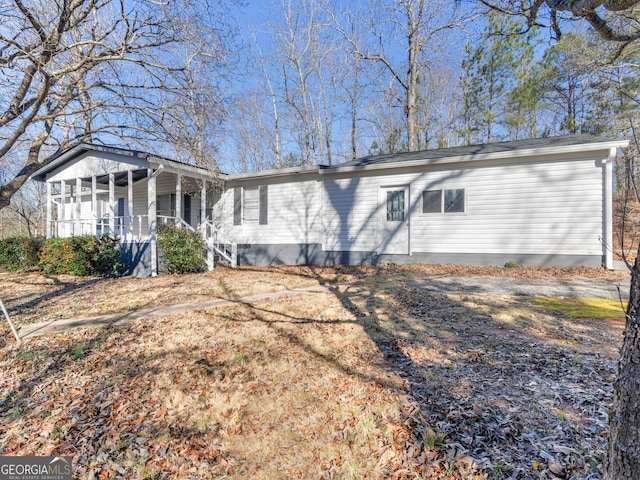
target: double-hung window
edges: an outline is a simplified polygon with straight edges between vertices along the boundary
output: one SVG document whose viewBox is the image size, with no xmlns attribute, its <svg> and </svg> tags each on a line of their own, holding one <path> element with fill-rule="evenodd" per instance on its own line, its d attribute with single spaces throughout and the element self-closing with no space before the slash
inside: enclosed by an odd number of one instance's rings
<svg viewBox="0 0 640 480">
<path fill-rule="evenodd" d="M 422 213 L 465 213 L 465 189 L 443 189 L 441 190 L 427 190 L 422 192 Z"/>
<path fill-rule="evenodd" d="M 264 225 L 268 224 L 268 185 L 259 185 L 261 186 L 234 187 L 234 225 L 249 224 L 256 224 Z"/>
<path fill-rule="evenodd" d="M 256 185 L 255 187 L 245 187 L 243 190 L 243 223 L 248 224 L 258 224 L 259 220 L 259 212 L 260 208 L 259 195 L 259 189 Z"/>
</svg>

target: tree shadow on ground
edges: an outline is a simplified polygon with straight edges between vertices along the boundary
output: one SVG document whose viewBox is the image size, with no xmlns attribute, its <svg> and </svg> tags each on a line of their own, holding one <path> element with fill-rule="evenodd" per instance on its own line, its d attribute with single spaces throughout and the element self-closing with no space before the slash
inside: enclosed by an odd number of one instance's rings
<svg viewBox="0 0 640 480">
<path fill-rule="evenodd" d="M 73 335 L 52 339 L 53 348 L 40 339 L 33 347 L 13 354 L 16 361 L 27 355 L 33 370 L 13 385 L 7 377 L 0 408 L 5 428 L 21 431 L 21 423 L 42 415 L 49 421 L 48 431 L 59 436 L 55 442 L 18 437 L 0 444 L 3 453 L 71 454 L 86 474 L 112 470 L 119 464 L 130 474 L 143 467 L 170 477 L 207 474 L 250 476 L 255 472 L 243 465 L 243 460 L 219 447 L 221 435 L 241 436 L 242 407 L 222 408 L 222 416 L 194 425 L 193 411 L 209 412 L 211 393 L 278 402 L 280 392 L 267 375 L 249 374 L 245 363 L 258 356 L 264 365 L 286 360 L 292 369 L 291 378 L 309 366 L 283 356 L 300 351 L 326 365 L 325 372 L 335 369 L 360 382 L 382 387 L 396 396 L 401 416 L 388 449 L 394 452 L 393 461 L 384 463 L 387 453 L 378 454 L 387 478 L 551 478 L 549 458 L 554 458 L 569 476 L 597 479 L 605 439 L 606 415 L 615 363 L 597 347 L 613 341 L 587 322 L 564 325 L 520 307 L 522 299 L 500 299 L 431 292 L 412 286 L 407 278 L 374 269 L 343 285 L 327 284 L 328 293 L 313 292 L 296 295 L 304 307 L 291 306 L 279 300 L 245 303 L 236 297 L 236 308 L 196 312 L 206 327 L 257 323 L 272 331 L 293 349 L 262 348 L 258 334 L 241 346 L 231 344 L 221 329 L 219 336 L 192 323 L 167 318 L 171 331 L 163 330 L 163 324 L 150 321 L 102 329 L 84 329 Z M 374 352 L 367 357 L 351 342 L 329 343 L 330 332 L 345 326 L 360 330 Z M 319 478 L 337 478 L 345 471 L 338 454 L 323 462 Z M 325 295 L 345 311 L 323 310 Z M 174 392 L 175 398 L 164 398 L 154 391 Z M 234 299 L 233 284 L 227 285 L 228 298 Z M 155 349 L 149 349 L 150 339 L 158 338 Z M 304 410 L 305 397 L 298 400 Z"/>
<path fill-rule="evenodd" d="M 469 478 L 474 474 L 493 478 L 547 478 L 553 469 L 562 475 L 577 475 L 581 478 L 599 478 L 607 426 L 606 407 L 610 403 L 615 360 L 599 353 L 599 348 L 616 339 L 598 338 L 602 330 L 582 322 L 579 335 L 569 325 L 561 326 L 543 315 L 520 309 L 526 298 L 497 300 L 488 297 L 480 304 L 464 294 L 431 292 L 411 285 L 405 279 L 377 273 L 374 268 L 373 275 L 342 285 L 326 285 L 329 291 L 354 317 L 354 321 L 376 346 L 386 368 L 404 379 L 405 411 L 403 461 L 396 478 L 438 478 L 445 471 L 452 478 Z M 283 323 L 315 321 L 291 317 L 282 312 L 267 311 L 259 306 L 246 305 L 256 320 L 278 323 L 265 319 L 265 314 L 278 313 Z M 306 348 L 304 339 L 287 330 L 293 341 Z M 321 354 L 340 367 L 333 354 Z M 317 281 L 326 283 L 324 276 L 318 272 Z M 504 310 L 512 310 L 512 315 L 503 315 Z"/>
<path fill-rule="evenodd" d="M 74 278 L 69 281 L 65 281 L 58 276 L 52 275 L 44 275 L 44 278 L 53 283 L 55 289 L 46 293 L 34 297 L 31 295 L 25 295 L 21 297 L 13 297 L 9 291 L 6 297 L 10 299 L 8 309 L 9 313 L 19 312 L 23 310 L 33 309 L 46 302 L 53 299 L 59 298 L 77 291 L 106 281 L 107 277 L 90 277 L 79 281 Z"/>
</svg>

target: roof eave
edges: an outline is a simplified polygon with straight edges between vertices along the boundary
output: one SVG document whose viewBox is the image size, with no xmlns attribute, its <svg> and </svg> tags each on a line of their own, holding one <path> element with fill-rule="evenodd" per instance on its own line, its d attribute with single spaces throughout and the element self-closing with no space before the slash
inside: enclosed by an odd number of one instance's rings
<svg viewBox="0 0 640 480">
<path fill-rule="evenodd" d="M 150 155 L 144 152 L 113 148 L 111 147 L 82 143 L 59 155 L 31 174 L 30 178 L 34 180 L 42 182 L 46 181 L 46 175 L 50 172 L 81 155 L 90 151 L 96 151 L 116 154 L 145 159 Z"/>
<path fill-rule="evenodd" d="M 267 178 L 308 174 L 313 174 L 323 169 L 318 166 L 314 167 L 294 167 L 281 169 L 269 170 L 260 172 L 233 174 L 226 174 L 225 179 L 230 181 L 239 180 L 246 180 L 263 178 Z"/>
<path fill-rule="evenodd" d="M 612 148 L 622 148 L 628 146 L 628 140 L 613 140 L 609 141 L 594 143 L 584 143 L 572 145 L 544 147 L 512 150 L 482 154 L 476 154 L 460 156 L 454 156 L 431 159 L 425 159 L 389 162 L 383 163 L 375 163 L 367 165 L 360 165 L 341 167 L 339 165 L 332 167 L 328 167 L 320 170 L 320 174 L 327 174 L 360 171 L 377 170 L 428 165 L 436 165 L 456 163 L 466 163 L 493 160 L 561 154 L 580 153 L 578 152 L 597 150 L 608 150 Z"/>
<path fill-rule="evenodd" d="M 208 169 L 175 161 L 170 159 L 149 154 L 147 159 L 151 165 L 163 165 L 165 171 L 178 174 L 183 174 L 188 173 L 199 178 L 209 180 L 212 176 L 220 178 L 223 175 Z"/>
<path fill-rule="evenodd" d="M 170 171 L 173 173 L 189 173 L 202 178 L 209 178 L 216 173 L 204 168 L 179 162 L 163 157 L 151 154 L 146 152 L 92 144 L 82 143 L 59 155 L 31 175 L 31 179 L 42 182 L 46 181 L 47 174 L 86 153 L 93 152 L 98 152 L 109 153 L 127 157 L 136 158 L 147 160 L 149 164 L 164 165 L 166 171 Z"/>
</svg>

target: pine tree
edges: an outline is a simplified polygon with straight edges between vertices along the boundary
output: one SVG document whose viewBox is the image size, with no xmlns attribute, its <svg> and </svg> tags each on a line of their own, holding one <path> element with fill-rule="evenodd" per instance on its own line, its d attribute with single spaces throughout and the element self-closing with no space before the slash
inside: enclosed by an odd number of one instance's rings
<svg viewBox="0 0 640 480">
<path fill-rule="evenodd" d="M 514 139 L 526 136 L 535 136 L 537 129 L 537 112 L 540 102 L 539 78 L 537 70 L 531 69 L 534 62 L 536 30 L 532 29 L 526 34 L 522 34 L 523 26 L 518 20 L 493 13 L 489 17 L 482 40 L 475 48 L 469 43 L 466 47 L 466 55 L 462 63 L 462 74 L 460 83 L 463 99 L 460 115 L 461 123 L 459 131 L 464 143 L 484 143 L 504 139 Z"/>
</svg>

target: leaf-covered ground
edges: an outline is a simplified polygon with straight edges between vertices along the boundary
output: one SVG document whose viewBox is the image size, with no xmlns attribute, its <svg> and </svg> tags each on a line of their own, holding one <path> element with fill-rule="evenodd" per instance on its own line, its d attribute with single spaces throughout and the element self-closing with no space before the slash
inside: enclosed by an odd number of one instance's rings
<svg viewBox="0 0 640 480">
<path fill-rule="evenodd" d="M 372 478 L 506 479 L 599 478 L 607 431 L 607 413 L 623 326 L 622 317 L 598 319 L 560 315 L 548 304 L 524 297 L 429 292 L 414 286 L 417 277 L 440 272 L 446 267 L 425 267 L 311 269 L 291 268 L 224 270 L 205 275 L 151 279 L 86 280 L 29 274 L 5 275 L 0 279 L 0 295 L 13 297 L 7 302 L 20 322 L 57 313 L 89 315 L 111 294 L 120 292 L 120 304 L 140 299 L 138 306 L 223 296 L 232 297 L 318 283 L 342 282 L 326 291 L 199 311 L 158 320 L 140 320 L 120 327 L 76 329 L 59 335 L 30 339 L 21 347 L 16 346 L 4 324 L 0 331 L 0 455 L 72 454 L 77 478 Z M 598 271 L 512 269 L 510 275 L 546 276 L 608 276 Z M 493 273 L 471 269 L 473 274 Z"/>
<path fill-rule="evenodd" d="M 545 278 L 567 280 L 577 277 L 620 281 L 628 285 L 628 272 L 613 272 L 592 268 L 530 268 L 526 267 L 508 268 L 476 267 L 457 265 L 389 265 L 376 267 L 366 266 L 345 266 L 332 268 L 312 267 L 247 267 L 239 269 L 217 268 L 213 271 L 200 274 L 169 275 L 141 278 L 98 278 L 57 275 L 42 275 L 38 273 L 13 273 L 0 271 L 0 296 L 17 324 L 33 323 L 138 310 L 158 306 L 211 300 L 219 298 L 233 298 L 322 284 L 349 281 L 382 273 L 404 281 L 409 279 L 420 280 L 427 276 L 438 275 L 466 276 L 475 275 L 497 275 L 507 278 L 541 279 Z"/>
</svg>

